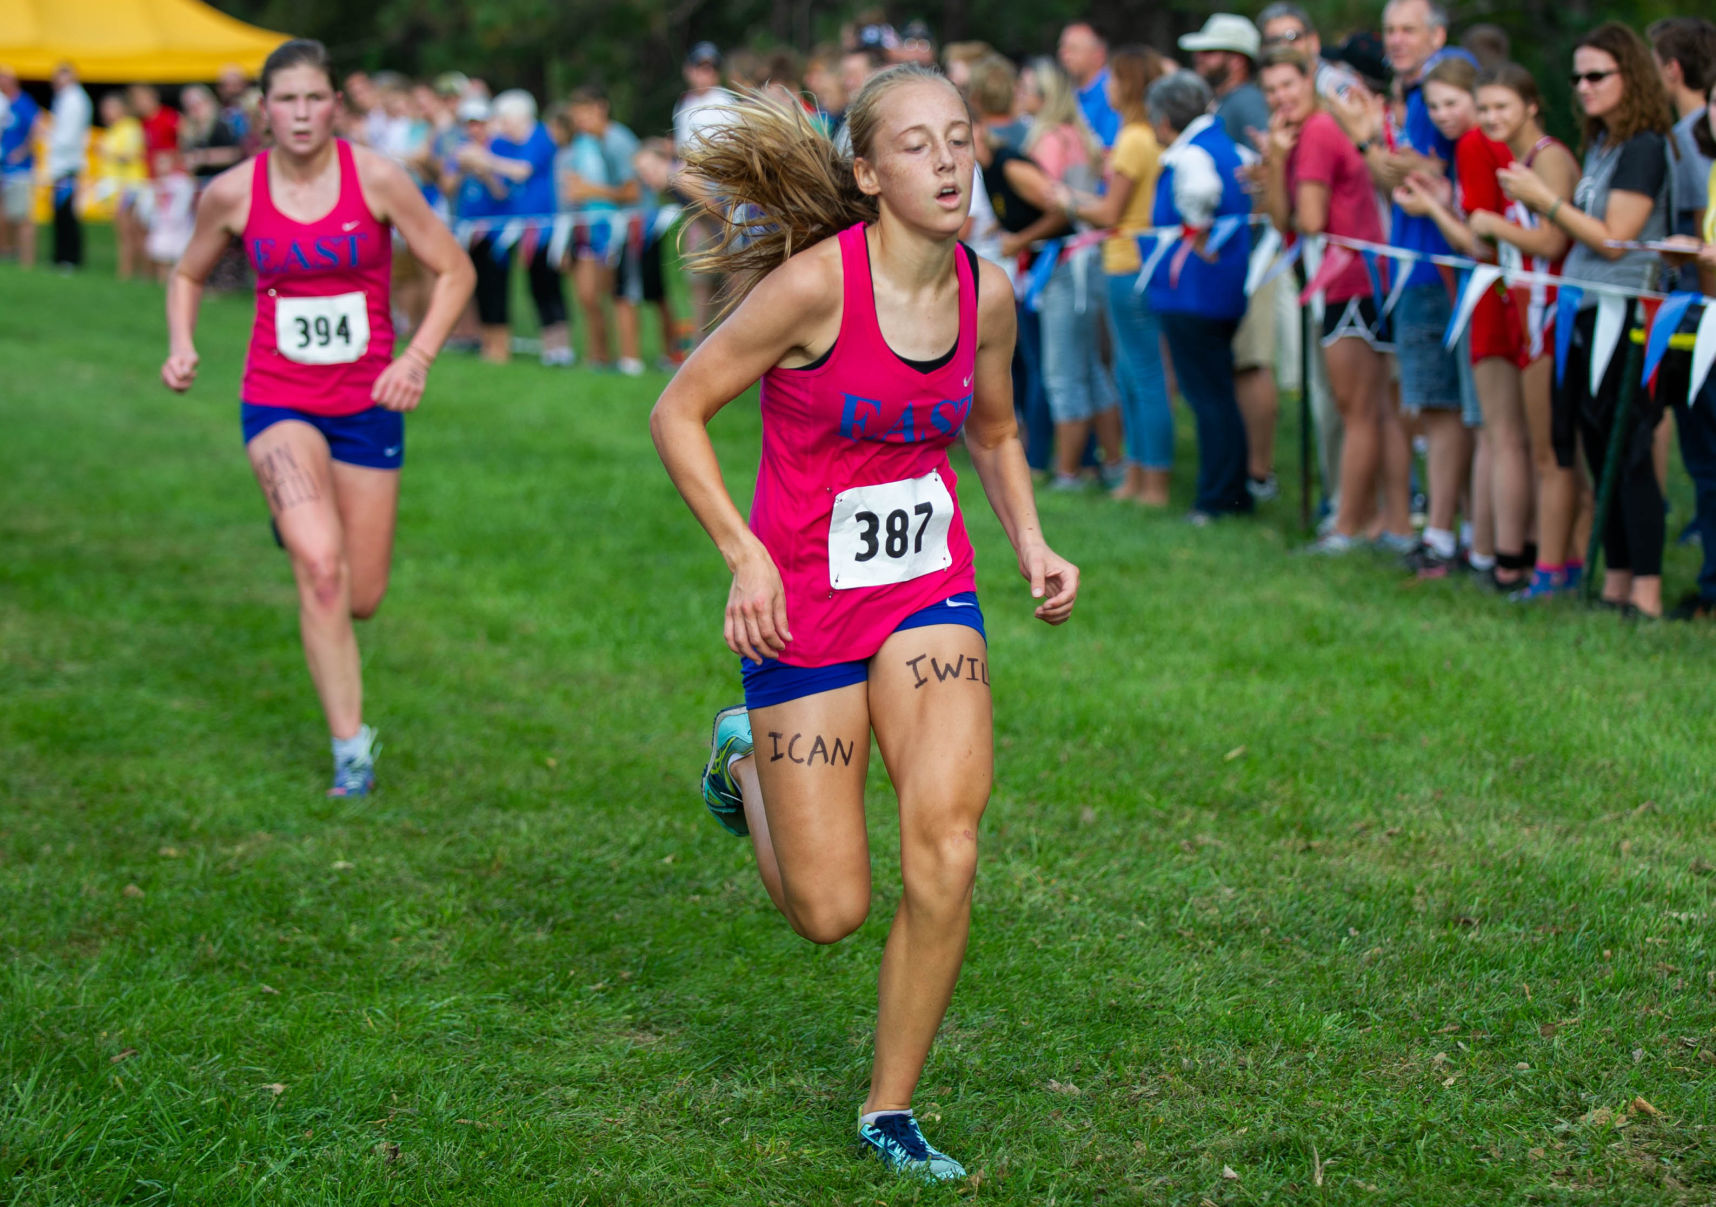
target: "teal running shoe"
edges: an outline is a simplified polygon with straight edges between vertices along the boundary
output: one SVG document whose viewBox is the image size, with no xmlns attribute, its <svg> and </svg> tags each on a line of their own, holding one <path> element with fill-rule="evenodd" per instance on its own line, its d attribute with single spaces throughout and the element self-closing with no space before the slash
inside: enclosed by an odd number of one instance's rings
<svg viewBox="0 0 1716 1207">
<path fill-rule="evenodd" d="M 333 782 L 326 794 L 330 797 L 363 797 L 368 795 L 374 787 L 374 762 L 381 746 L 375 739 L 375 731 L 367 725 L 360 731 L 365 740 L 361 752 L 345 757 L 336 756 Z"/>
<path fill-rule="evenodd" d="M 754 747 L 747 708 L 742 704 L 721 709 L 715 716 L 712 730 L 711 751 L 701 782 L 703 800 L 716 821 L 730 834 L 744 838 L 749 832 L 744 813 L 742 791 L 729 766 L 734 760 L 749 755 Z"/>
<path fill-rule="evenodd" d="M 929 1145 L 911 1112 L 889 1112 L 878 1117 L 874 1122 L 860 1125 L 859 1140 L 893 1171 L 928 1182 L 957 1180 L 967 1177 L 966 1169 L 953 1159 Z"/>
</svg>

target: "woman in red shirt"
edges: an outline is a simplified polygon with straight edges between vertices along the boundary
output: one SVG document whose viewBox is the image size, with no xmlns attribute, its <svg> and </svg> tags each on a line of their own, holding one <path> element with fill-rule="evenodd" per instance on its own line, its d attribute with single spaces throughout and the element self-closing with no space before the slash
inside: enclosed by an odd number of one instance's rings
<svg viewBox="0 0 1716 1207">
<path fill-rule="evenodd" d="M 1411 533 L 1407 488 L 1409 447 L 1387 389 L 1387 355 L 1391 350 L 1366 262 L 1357 255 L 1323 290 L 1325 309 L 1321 340 L 1329 381 L 1345 429 L 1339 476 L 1340 500 L 1333 529 L 1312 547 L 1320 553 L 1343 554 L 1383 531 L 1409 538 Z M 1293 49 L 1267 53 L 1259 80 L 1272 111 L 1269 135 L 1263 140 L 1266 212 L 1282 234 L 1343 236 L 1371 243 L 1385 242 L 1377 200 L 1363 158 L 1331 115 L 1321 109 L 1309 59 Z M 1381 514 L 1376 509 L 1379 478 L 1385 495 Z M 1342 254 L 1332 244 L 1325 255 Z"/>
</svg>

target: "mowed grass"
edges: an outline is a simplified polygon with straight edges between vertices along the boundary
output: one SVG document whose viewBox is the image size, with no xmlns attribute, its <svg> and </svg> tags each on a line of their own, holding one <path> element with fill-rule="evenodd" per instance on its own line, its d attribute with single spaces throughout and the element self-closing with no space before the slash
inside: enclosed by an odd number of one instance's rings
<svg viewBox="0 0 1716 1207">
<path fill-rule="evenodd" d="M 159 1204 L 1002 1203 L 1706 1204 L 1716 1200 L 1716 856 L 1710 630 L 1628 624 L 1569 606 L 1519 611 L 1457 584 L 1411 585 L 1381 559 L 1303 560 L 1285 499 L 1258 521 L 1198 530 L 1093 496 L 1042 499 L 1050 539 L 1085 569 L 1078 616 L 1062 631 L 1040 626 L 973 478 L 965 483 L 993 649 L 999 775 L 984 830 L 969 962 L 916 1103 L 932 1138 L 977 1172 L 965 1186 L 925 1188 L 891 1179 L 850 1143 L 869 1067 L 875 968 L 898 891 L 897 828 L 879 759 L 871 765 L 874 912 L 857 936 L 828 949 L 799 941 L 769 906 L 741 845 L 709 822 L 695 793 L 711 710 L 738 697 L 736 666 L 718 636 L 727 576 L 655 462 L 644 419 L 661 382 L 442 359 L 411 433 L 392 595 L 363 633 L 369 716 L 383 732 L 380 791 L 362 803 L 325 800 L 326 740 L 298 647 L 293 588 L 242 455 L 235 404 L 249 300 L 210 298 L 202 320 L 202 380 L 182 399 L 156 383 L 165 338 L 156 288 L 0 268 L 0 942 L 0 1202 L 17 1205 Z M 748 498 L 759 435 L 754 403 L 742 400 L 714 425 L 735 495 Z"/>
</svg>

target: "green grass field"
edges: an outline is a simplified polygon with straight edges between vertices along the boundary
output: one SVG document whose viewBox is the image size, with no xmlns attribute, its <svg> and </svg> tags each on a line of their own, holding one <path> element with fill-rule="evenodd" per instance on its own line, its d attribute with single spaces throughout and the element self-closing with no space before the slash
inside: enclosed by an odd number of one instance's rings
<svg viewBox="0 0 1716 1207">
<path fill-rule="evenodd" d="M 856 937 L 822 950 L 795 938 L 695 794 L 710 711 L 737 698 L 737 668 L 719 638 L 726 576 L 654 459 L 644 419 L 661 382 L 443 359 L 411 432 L 392 596 L 363 632 L 370 717 L 383 733 L 380 791 L 362 803 L 325 800 L 327 742 L 298 648 L 293 587 L 241 452 L 235 400 L 250 302 L 212 299 L 203 315 L 203 380 L 182 399 L 156 382 L 165 339 L 157 289 L 0 268 L 0 941 L 0 1204 L 167 1204 L 994 1203 L 1708 1204 L 1716 1200 L 1716 855 L 1709 630 L 1625 624 L 1566 605 L 1521 612 L 1455 583 L 1412 585 L 1381 559 L 1301 560 L 1285 499 L 1258 521 L 1197 530 L 1092 496 L 1042 499 L 1048 535 L 1086 574 L 1078 616 L 1058 632 L 1035 622 L 996 523 L 967 483 L 994 660 L 999 775 L 984 833 L 970 960 L 917 1101 L 931 1138 L 979 1173 L 963 1187 L 922 1189 L 861 1160 L 850 1138 L 868 1070 L 875 967 L 898 888 L 890 789 L 873 761 L 874 913 Z M 758 436 L 754 405 L 739 403 L 714 425 L 736 495 L 748 496 Z M 1182 495 L 1189 498 L 1190 420 L 1182 411 Z M 1670 599 L 1691 573 L 1684 550 L 1670 566 Z"/>
</svg>

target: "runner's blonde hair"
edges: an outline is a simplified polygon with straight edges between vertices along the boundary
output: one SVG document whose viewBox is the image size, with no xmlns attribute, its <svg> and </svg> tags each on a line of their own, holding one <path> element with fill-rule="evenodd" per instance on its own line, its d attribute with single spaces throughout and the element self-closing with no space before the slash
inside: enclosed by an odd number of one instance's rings
<svg viewBox="0 0 1716 1207">
<path fill-rule="evenodd" d="M 842 149 L 803 105 L 757 91 L 747 91 L 729 108 L 726 122 L 704 131 L 684 154 L 687 191 L 701 198 L 699 208 L 721 224 L 721 238 L 715 246 L 689 258 L 688 266 L 693 273 L 726 275 L 720 318 L 725 318 L 763 277 L 794 254 L 857 223 L 875 221 L 879 215 L 878 199 L 859 190 L 854 171 L 854 158 L 869 158 L 878 129 L 882 99 L 902 85 L 929 81 L 953 88 L 940 72 L 915 64 L 900 64 L 876 74 L 861 89 L 846 112 L 851 150 Z"/>
</svg>

